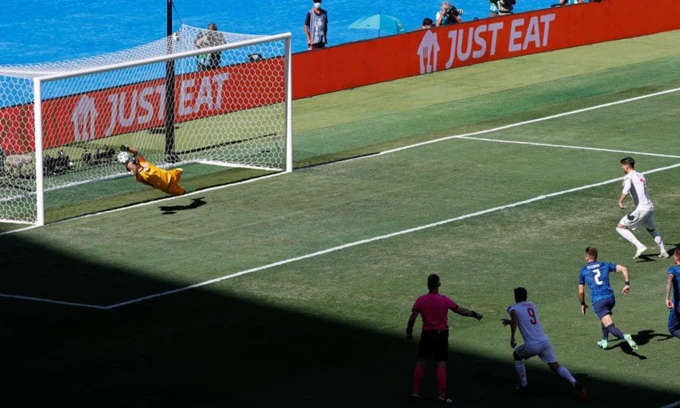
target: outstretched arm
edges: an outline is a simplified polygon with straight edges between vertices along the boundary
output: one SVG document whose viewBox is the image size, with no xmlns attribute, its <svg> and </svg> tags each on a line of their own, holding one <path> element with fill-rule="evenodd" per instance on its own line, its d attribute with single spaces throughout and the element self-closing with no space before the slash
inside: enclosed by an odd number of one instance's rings
<svg viewBox="0 0 680 408">
<path fill-rule="evenodd" d="M 453 311 L 453 312 L 462 316 L 471 317 L 472 317 L 478 320 L 478 321 L 482 319 L 483 315 L 472 310 L 466 309 L 459 306 L 451 310 Z"/>
<path fill-rule="evenodd" d="M 668 274 L 667 279 L 665 290 L 666 296 L 666 306 L 671 310 L 674 306 L 673 300 L 672 302 L 670 298 L 671 289 L 674 278 L 673 274 Z"/>
<path fill-rule="evenodd" d="M 622 273 L 622 274 L 624 278 L 624 287 L 622 291 L 622 294 L 628 294 L 630 290 L 629 273 L 627 267 L 617 264 L 616 267 L 616 271 Z"/>
<path fill-rule="evenodd" d="M 416 320 L 419 314 L 419 312 L 414 310 L 409 318 L 407 325 L 406 334 L 407 332 L 407 341 L 411 341 L 413 337 L 413 328 Z"/>
<path fill-rule="evenodd" d="M 583 284 L 579 284 L 578 289 L 578 293 L 579 301 L 581 305 L 581 309 L 582 315 L 586 315 L 586 310 L 588 307 L 585 302 L 585 293 L 584 286 Z"/>
<path fill-rule="evenodd" d="M 133 155 L 137 155 L 139 152 L 139 150 L 133 147 L 129 147 L 123 144 L 123 145 L 120 146 L 120 150 L 123 152 L 129 152 L 133 154 Z"/>
</svg>

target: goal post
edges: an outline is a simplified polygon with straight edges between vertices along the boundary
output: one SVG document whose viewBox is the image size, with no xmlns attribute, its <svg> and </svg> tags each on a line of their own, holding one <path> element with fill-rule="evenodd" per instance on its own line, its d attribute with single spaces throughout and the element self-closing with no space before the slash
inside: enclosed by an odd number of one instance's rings
<svg viewBox="0 0 680 408">
<path fill-rule="evenodd" d="M 256 36 L 205 30 L 183 25 L 173 36 L 129 50 L 81 60 L 23 66 L 0 67 L 0 222 L 14 222 L 41 225 L 52 220 L 129 204 L 149 199 L 150 189 L 139 185 L 116 159 L 120 145 L 134 146 L 151 162 L 162 168 L 183 167 L 182 184 L 202 188 L 239 180 L 232 171 L 241 171 L 243 178 L 293 170 L 292 121 L 291 35 Z M 164 194 L 155 189 L 156 197 Z"/>
</svg>

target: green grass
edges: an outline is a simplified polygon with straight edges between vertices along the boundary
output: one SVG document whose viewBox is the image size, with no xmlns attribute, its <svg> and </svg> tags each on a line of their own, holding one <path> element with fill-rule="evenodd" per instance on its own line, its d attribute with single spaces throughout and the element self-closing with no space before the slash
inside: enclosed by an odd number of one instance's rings
<svg viewBox="0 0 680 408">
<path fill-rule="evenodd" d="M 404 341 L 404 328 L 414 299 L 424 292 L 426 275 L 435 271 L 443 277 L 442 291 L 486 316 L 481 322 L 452 315 L 450 390 L 461 406 L 578 406 L 566 383 L 533 358 L 528 365 L 533 394 L 528 400 L 517 400 L 508 331 L 500 325 L 515 286 L 526 286 L 559 358 L 588 388 L 592 407 L 659 406 L 680 400 L 674 368 L 677 340 L 667 338 L 663 288 L 668 260 L 632 261 L 633 249 L 613 229 L 624 213 L 616 206 L 621 184 L 615 182 L 293 262 L 199 288 L 110 310 L 97 310 L 3 298 L 2 341 L 9 378 L 3 383 L 8 406 L 194 406 L 406 406 L 416 348 Z M 204 193 L 200 207 L 189 197 L 66 222 L 0 238 L 3 251 L 2 293 L 105 306 L 182 287 L 310 253 L 620 177 L 619 153 L 555 148 L 457 139 L 354 161 L 301 169 L 289 175 Z M 300 167 L 553 114 L 676 87 L 680 80 L 678 71 L 680 32 L 485 64 L 295 102 L 296 165 Z M 680 155 L 676 141 L 680 92 L 486 134 L 489 138 Z M 614 318 L 617 326 L 633 335 L 642 346 L 637 354 L 619 345 L 608 351 L 598 350 L 599 324 L 593 313 L 581 317 L 575 290 L 584 247 L 599 246 L 602 259 L 631 267 L 632 294 L 618 297 Z M 680 243 L 680 191 L 676 186 L 680 167 L 648 175 L 659 228 L 670 248 Z M 114 207 L 125 204 L 123 180 L 118 180 L 107 201 L 80 191 L 80 199 Z M 680 159 L 635 155 L 641 172 L 680 163 Z M 211 168 L 186 167 L 187 184 L 217 182 Z M 132 183 L 137 201 L 152 199 L 154 193 Z M 432 372 L 428 371 L 423 394 L 434 395 Z M 651 247 L 651 238 L 640 230 L 636 234 Z M 623 284 L 617 275 L 612 283 L 618 292 Z M 501 71 L 502 81 L 488 74 Z"/>
</svg>

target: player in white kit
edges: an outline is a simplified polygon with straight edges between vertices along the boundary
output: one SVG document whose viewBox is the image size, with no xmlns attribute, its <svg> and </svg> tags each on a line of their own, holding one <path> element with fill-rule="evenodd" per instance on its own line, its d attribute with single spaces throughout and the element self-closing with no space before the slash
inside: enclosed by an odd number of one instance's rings
<svg viewBox="0 0 680 408">
<path fill-rule="evenodd" d="M 570 382 L 578 394 L 579 398 L 583 399 L 587 397 L 586 391 L 580 383 L 576 381 L 568 369 L 559 365 L 554 351 L 549 339 L 543 331 L 535 303 L 527 301 L 527 292 L 525 288 L 520 287 L 513 290 L 516 303 L 507 309 L 511 319 L 501 319 L 504 326 L 511 325 L 511 336 L 510 345 L 514 350 L 513 355 L 516 370 L 520 380 L 520 390 L 526 392 L 528 385 L 524 360 L 536 355 L 555 372 Z M 518 327 L 525 343 L 517 347 L 515 335 Z"/>
<path fill-rule="evenodd" d="M 637 250 L 633 259 L 639 258 L 647 249 L 633 234 L 631 230 L 635 230 L 640 225 L 644 226 L 653 238 L 660 250 L 659 257 L 665 258 L 669 258 L 660 234 L 656 229 L 654 213 L 654 207 L 649 197 L 648 192 L 647 183 L 643 175 L 634 170 L 635 164 L 634 158 L 627 157 L 620 160 L 625 176 L 623 182 L 623 190 L 618 202 L 620 208 L 625 209 L 623 202 L 627 195 L 630 195 L 636 208 L 632 212 L 623 217 L 617 226 L 616 231 L 624 238 L 636 246 Z"/>
</svg>

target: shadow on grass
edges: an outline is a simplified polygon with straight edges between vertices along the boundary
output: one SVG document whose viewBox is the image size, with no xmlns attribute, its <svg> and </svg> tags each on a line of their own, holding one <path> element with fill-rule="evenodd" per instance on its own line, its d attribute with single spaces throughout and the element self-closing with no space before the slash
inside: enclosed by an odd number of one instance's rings
<svg viewBox="0 0 680 408">
<path fill-rule="evenodd" d="M 657 257 L 661 254 L 658 251 L 650 254 L 644 254 L 640 256 L 640 260 L 637 261 L 637 263 L 650 262 L 655 262 Z M 672 259 L 677 249 L 680 245 L 680 243 L 676 244 L 672 244 L 673 248 L 667 250 L 667 251 L 669 255 Z M 666 246 L 672 246 L 667 244 Z"/>
<path fill-rule="evenodd" d="M 134 407 L 388 407 L 414 406 L 407 398 L 418 345 L 406 343 L 403 337 L 268 304 L 217 291 L 211 286 L 112 310 L 94 310 L 8 299 L 0 299 L 3 317 L 0 331 L 3 350 L 3 406 Z M 521 400 L 514 393 L 516 378 L 511 357 L 499 360 L 452 349 L 449 368 L 449 390 L 459 406 L 470 407 L 522 406 L 527 407 L 563 407 L 579 405 L 572 391 L 560 377 L 544 371 L 541 376 L 529 367 L 532 382 L 532 396 Z M 175 287 L 173 283 L 153 281 L 134 272 L 107 264 L 94 264 L 11 235 L 0 239 L 0 244 L 12 250 L 4 255 L 2 285 L 6 287 L 32 270 L 43 270 L 62 279 L 36 282 L 36 275 L 31 275 L 32 286 L 26 286 L 21 294 L 30 295 L 48 284 L 52 293 L 67 297 L 73 282 L 90 270 L 96 270 L 102 295 L 109 288 L 106 279 L 117 277 L 129 285 L 146 288 Z M 657 407 L 680 399 L 680 392 L 661 391 L 643 386 L 614 382 L 576 372 L 588 389 L 592 406 L 603 407 L 637 406 Z M 425 397 L 435 396 L 433 368 L 429 366 L 422 392 Z M 659 336 L 649 330 L 636 334 L 640 342 Z M 69 294 L 88 290 L 82 286 Z M 41 255 L 26 260 L 29 253 Z M 426 401 L 415 406 L 435 405 Z M 410 311 L 404 310 L 404 323 Z M 108 304 L 105 298 L 98 304 Z"/>
<path fill-rule="evenodd" d="M 658 342 L 673 338 L 674 337 L 668 334 L 656 333 L 654 330 L 648 329 L 646 330 L 642 330 L 637 333 L 632 335 L 633 340 L 637 343 L 638 346 L 643 346 L 649 343 L 654 338 L 659 338 Z M 640 349 L 637 352 L 631 348 L 627 342 L 623 340 L 617 340 L 618 342 L 607 349 L 609 351 L 619 348 L 626 354 L 636 357 L 641 360 L 647 360 L 646 356 L 639 354 Z"/>
<path fill-rule="evenodd" d="M 204 197 L 200 197 L 192 199 L 190 204 L 186 205 L 162 206 L 157 207 L 162 211 L 162 215 L 170 215 L 175 214 L 179 211 L 192 210 L 203 206 L 208 203 L 204 201 Z"/>
</svg>

